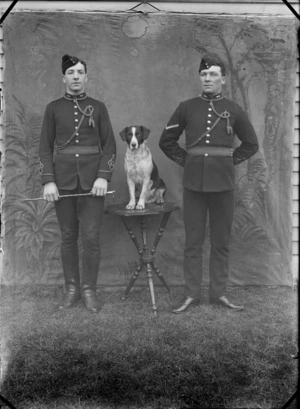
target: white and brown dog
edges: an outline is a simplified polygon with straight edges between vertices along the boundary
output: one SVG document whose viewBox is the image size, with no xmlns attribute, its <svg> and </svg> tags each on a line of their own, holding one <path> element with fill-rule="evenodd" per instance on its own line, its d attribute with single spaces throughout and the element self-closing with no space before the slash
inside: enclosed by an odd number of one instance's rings
<svg viewBox="0 0 300 409">
<path fill-rule="evenodd" d="M 121 139 L 127 143 L 127 147 L 124 165 L 127 178 L 127 182 L 129 190 L 130 200 L 126 207 L 128 210 L 137 209 L 144 209 L 146 203 L 153 203 L 160 204 L 164 203 L 164 197 L 166 189 L 165 183 L 159 176 L 157 167 L 152 158 L 150 150 L 146 145 L 146 141 L 151 131 L 143 126 L 128 126 L 120 133 Z"/>
</svg>

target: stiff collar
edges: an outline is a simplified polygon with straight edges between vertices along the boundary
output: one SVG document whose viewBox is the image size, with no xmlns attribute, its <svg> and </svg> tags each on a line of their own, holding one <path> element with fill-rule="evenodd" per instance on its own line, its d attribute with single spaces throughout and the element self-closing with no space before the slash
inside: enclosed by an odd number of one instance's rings
<svg viewBox="0 0 300 409">
<path fill-rule="evenodd" d="M 223 97 L 222 93 L 220 93 L 215 95 L 211 95 L 203 93 L 200 96 L 201 99 L 208 101 L 214 101 L 221 100 Z"/>
<path fill-rule="evenodd" d="M 85 92 L 82 93 L 77 95 L 73 95 L 66 92 L 64 96 L 67 100 L 82 100 L 87 98 L 87 96 Z"/>
</svg>

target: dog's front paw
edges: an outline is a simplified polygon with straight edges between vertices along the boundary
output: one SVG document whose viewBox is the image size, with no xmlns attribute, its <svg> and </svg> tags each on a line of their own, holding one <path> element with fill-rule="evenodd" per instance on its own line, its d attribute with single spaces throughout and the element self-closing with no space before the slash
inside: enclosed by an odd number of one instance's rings
<svg viewBox="0 0 300 409">
<path fill-rule="evenodd" d="M 126 205 L 126 209 L 128 210 L 132 210 L 135 209 L 136 205 L 135 202 L 130 202 Z"/>
<path fill-rule="evenodd" d="M 143 201 L 139 201 L 137 205 L 136 204 L 136 209 L 141 210 L 145 209 L 145 203 Z"/>
</svg>

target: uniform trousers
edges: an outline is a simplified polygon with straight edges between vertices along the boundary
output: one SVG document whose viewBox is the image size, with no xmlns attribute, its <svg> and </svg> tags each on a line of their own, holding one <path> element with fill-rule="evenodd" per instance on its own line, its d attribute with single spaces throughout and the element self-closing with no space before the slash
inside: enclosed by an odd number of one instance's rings
<svg viewBox="0 0 300 409">
<path fill-rule="evenodd" d="M 186 282 L 185 295 L 199 300 L 201 296 L 202 268 L 202 256 L 207 217 L 209 213 L 210 237 L 210 242 L 211 246 L 209 266 L 209 299 L 216 298 L 225 295 L 228 276 L 229 264 L 229 248 L 234 212 L 234 190 L 219 192 L 200 192 L 184 189 L 183 200 L 183 210 L 185 229 L 184 270 L 185 284 Z"/>
<path fill-rule="evenodd" d="M 84 196 L 72 197 L 62 198 L 55 202 L 56 213 L 61 232 L 61 254 L 63 270 L 66 284 L 72 283 L 80 286 L 79 259 L 78 243 L 79 233 L 81 233 L 82 244 L 83 248 L 82 257 L 82 286 L 88 287 L 96 291 L 97 280 L 100 261 L 100 246 L 99 242 L 100 228 L 102 223 L 104 206 L 104 197 Z M 59 190 L 60 195 L 77 194 L 90 192 L 85 191 L 80 187 L 73 190 Z"/>
</svg>

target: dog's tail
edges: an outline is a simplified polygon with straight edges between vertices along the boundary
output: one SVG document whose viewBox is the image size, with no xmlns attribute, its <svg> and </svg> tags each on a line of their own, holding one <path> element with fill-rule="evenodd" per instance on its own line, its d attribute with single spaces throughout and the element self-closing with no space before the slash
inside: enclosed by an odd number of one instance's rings
<svg viewBox="0 0 300 409">
<path fill-rule="evenodd" d="M 152 184 L 151 189 L 155 189 L 166 188 L 166 186 L 164 182 L 159 176 L 158 169 L 156 164 L 153 160 L 153 167 L 150 178 L 151 179 L 153 183 Z"/>
</svg>

